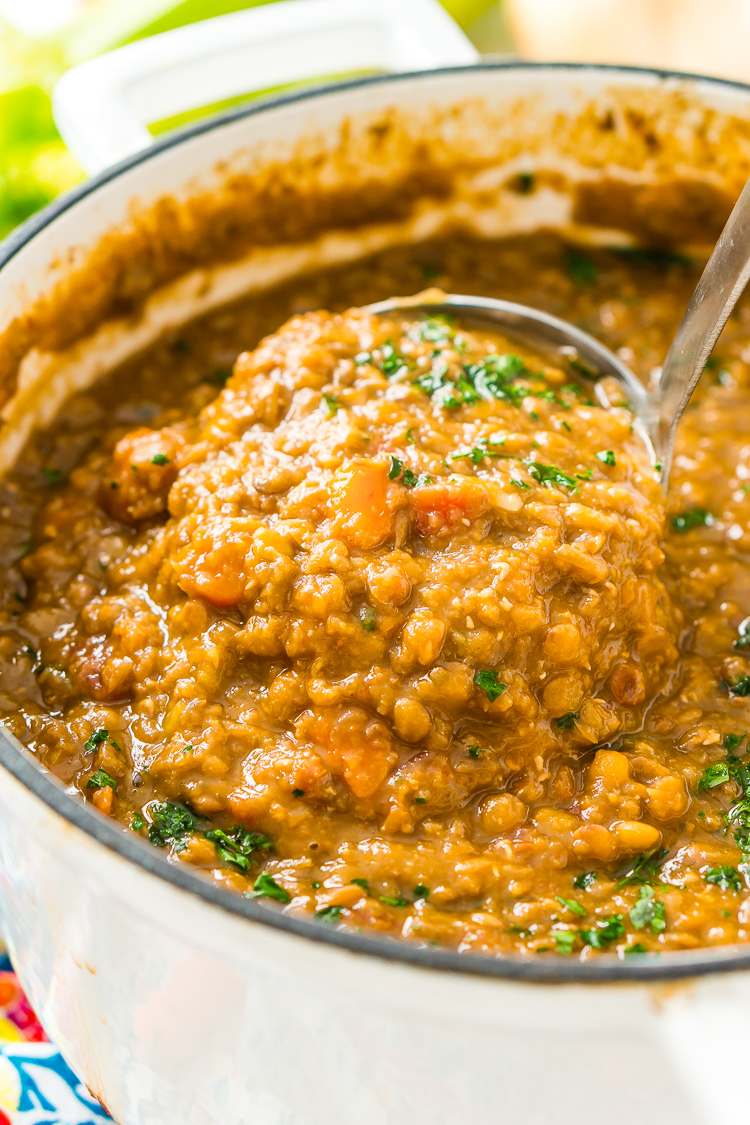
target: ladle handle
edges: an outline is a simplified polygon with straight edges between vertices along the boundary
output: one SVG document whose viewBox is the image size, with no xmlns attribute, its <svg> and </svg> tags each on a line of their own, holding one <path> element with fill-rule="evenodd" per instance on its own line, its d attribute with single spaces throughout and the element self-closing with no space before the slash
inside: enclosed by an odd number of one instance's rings
<svg viewBox="0 0 750 1125">
<path fill-rule="evenodd" d="M 697 285 L 665 360 L 656 394 L 658 417 L 654 442 L 657 455 L 662 460 L 662 480 L 666 482 L 670 471 L 677 425 L 728 317 L 742 293 L 750 277 L 750 179 L 743 189 Z"/>
</svg>

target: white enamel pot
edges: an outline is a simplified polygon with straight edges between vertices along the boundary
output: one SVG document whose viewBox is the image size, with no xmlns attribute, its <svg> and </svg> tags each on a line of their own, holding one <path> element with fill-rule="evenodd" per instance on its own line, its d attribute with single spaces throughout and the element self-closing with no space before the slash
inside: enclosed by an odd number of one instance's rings
<svg viewBox="0 0 750 1125">
<path fill-rule="evenodd" d="M 750 1052 L 750 948 L 726 947 L 624 961 L 608 956 L 582 963 L 564 958 L 486 959 L 337 930 L 224 892 L 69 796 L 9 735 L 0 737 L 0 888 L 2 924 L 14 965 L 46 1030 L 87 1085 L 122 1125 L 606 1125 L 723 1125 L 750 1120 L 742 1079 Z M 394 112 L 445 153 L 496 152 L 497 169 L 455 204 L 459 213 L 486 232 L 567 222 L 564 201 L 551 189 L 515 201 L 491 194 L 512 170 L 556 161 L 569 175 L 604 176 L 620 161 L 632 179 L 663 174 L 668 155 L 648 167 L 617 150 L 597 155 L 589 134 L 574 123 L 594 105 L 652 106 L 678 137 L 685 169 L 738 186 L 750 158 L 742 140 L 733 163 L 712 167 L 703 127 L 709 117 L 718 138 L 722 115 L 750 123 L 750 88 L 643 71 L 508 64 L 383 75 L 264 102 L 205 122 L 146 148 L 136 125 L 117 145 L 139 150 L 27 222 L 0 250 L 0 331 L 137 208 L 147 208 L 164 195 L 185 198 L 229 167 L 282 159 L 314 135 L 322 147 L 339 144 L 344 119 L 349 132 Z M 311 247 L 265 248 L 256 258 L 178 283 L 144 318 L 100 329 L 95 359 L 73 350 L 61 358 L 27 358 L 26 381 L 5 413 L 6 464 L 33 420 L 50 417 L 59 398 L 116 359 L 179 319 L 311 262 Z M 429 233 L 444 202 L 433 202 L 402 228 L 328 231 L 316 245 L 317 256 L 339 261 L 387 241 Z M 90 121 L 79 149 L 93 167 L 107 158 Z"/>
</svg>

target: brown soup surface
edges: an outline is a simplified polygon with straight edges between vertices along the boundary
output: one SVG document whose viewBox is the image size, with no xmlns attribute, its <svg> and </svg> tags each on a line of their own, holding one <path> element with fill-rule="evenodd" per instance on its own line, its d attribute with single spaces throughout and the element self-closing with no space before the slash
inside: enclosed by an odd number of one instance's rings
<svg viewBox="0 0 750 1125">
<path fill-rule="evenodd" d="M 575 363 L 538 354 L 479 325 L 413 313 L 376 318 L 359 306 L 435 284 L 448 291 L 504 297 L 539 306 L 580 325 L 615 349 L 644 380 L 662 360 L 701 265 L 661 251 L 580 250 L 545 232 L 495 243 L 456 236 L 305 277 L 196 322 L 69 401 L 54 427 L 35 436 L 1 487 L 0 714 L 8 728 L 76 795 L 161 849 L 231 889 L 330 924 L 489 954 L 633 955 L 750 940 L 750 450 L 750 299 L 731 318 L 681 428 L 669 500 L 616 388 L 607 388 L 610 406 Z"/>
</svg>

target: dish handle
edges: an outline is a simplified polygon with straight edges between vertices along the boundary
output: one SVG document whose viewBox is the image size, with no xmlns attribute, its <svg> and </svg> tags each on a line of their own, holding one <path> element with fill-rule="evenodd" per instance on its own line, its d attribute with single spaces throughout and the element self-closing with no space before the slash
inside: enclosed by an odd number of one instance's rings
<svg viewBox="0 0 750 1125">
<path fill-rule="evenodd" d="M 361 73 L 427 70 L 445 66 L 471 65 L 479 60 L 473 46 L 436 0 L 279 0 L 261 6 L 183 26 L 124 46 L 75 66 L 58 80 L 53 92 L 53 115 L 62 138 L 87 173 L 94 174 L 154 143 L 148 125 L 233 98 L 303 82 Z"/>
</svg>

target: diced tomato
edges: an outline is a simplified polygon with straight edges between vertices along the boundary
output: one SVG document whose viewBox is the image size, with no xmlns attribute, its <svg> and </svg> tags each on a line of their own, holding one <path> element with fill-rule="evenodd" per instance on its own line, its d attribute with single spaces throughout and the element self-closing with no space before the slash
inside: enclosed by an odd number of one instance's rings
<svg viewBox="0 0 750 1125">
<path fill-rule="evenodd" d="M 388 507 L 388 471 L 385 463 L 372 460 L 366 460 L 355 463 L 337 472 L 332 481 L 330 507 L 337 533 L 350 544 L 363 550 L 371 549 L 383 543 L 393 534 L 394 514 Z"/>
<path fill-rule="evenodd" d="M 450 528 L 464 519 L 472 520 L 484 514 L 490 508 L 490 498 L 484 486 L 477 480 L 468 477 L 443 480 L 413 489 L 410 494 L 410 501 L 413 509 L 416 528 L 421 535 L 435 534 Z"/>
</svg>

